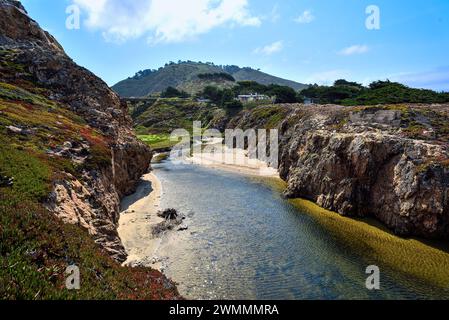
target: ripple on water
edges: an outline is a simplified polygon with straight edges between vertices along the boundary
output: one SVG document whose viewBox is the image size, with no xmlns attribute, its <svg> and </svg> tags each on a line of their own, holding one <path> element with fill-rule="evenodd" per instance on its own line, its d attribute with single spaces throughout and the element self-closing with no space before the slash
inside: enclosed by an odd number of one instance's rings
<svg viewBox="0 0 449 320">
<path fill-rule="evenodd" d="M 394 298 L 399 299 L 449 297 L 448 291 L 435 287 L 427 282 L 403 275 L 380 260 L 374 260 L 382 269 L 382 290 L 377 292 L 368 291 L 365 287 L 365 268 L 374 261 L 369 251 L 356 249 L 342 240 L 341 234 L 329 232 L 329 225 L 324 224 L 314 216 L 298 209 L 291 203 L 281 198 L 277 189 L 271 182 L 213 170 L 196 166 L 175 166 L 167 161 L 154 166 L 155 173 L 161 180 L 164 192 L 162 203 L 163 207 L 174 207 L 184 213 L 190 213 L 188 218 L 189 230 L 178 234 L 176 244 L 162 249 L 169 257 L 166 273 L 178 283 L 181 293 L 188 298 L 219 299 L 371 299 Z"/>
</svg>

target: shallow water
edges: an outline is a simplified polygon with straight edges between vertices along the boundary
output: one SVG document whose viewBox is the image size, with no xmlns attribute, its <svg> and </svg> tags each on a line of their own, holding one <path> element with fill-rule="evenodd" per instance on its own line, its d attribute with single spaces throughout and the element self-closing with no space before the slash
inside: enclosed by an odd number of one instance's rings
<svg viewBox="0 0 449 320">
<path fill-rule="evenodd" d="M 191 165 L 174 165 L 169 161 L 153 165 L 154 172 L 161 181 L 163 190 L 162 208 L 173 207 L 186 215 L 189 229 L 171 236 L 176 238 L 161 247 L 160 254 L 168 257 L 164 272 L 177 283 L 181 294 L 192 299 L 391 299 L 418 299 L 449 298 L 449 291 L 435 287 L 425 281 L 418 280 L 393 270 L 361 252 L 353 252 L 342 240 L 335 237 L 312 217 L 302 212 L 281 197 L 278 190 L 263 180 Z M 370 291 L 365 288 L 366 267 L 373 264 L 381 268 L 381 291 Z"/>
</svg>

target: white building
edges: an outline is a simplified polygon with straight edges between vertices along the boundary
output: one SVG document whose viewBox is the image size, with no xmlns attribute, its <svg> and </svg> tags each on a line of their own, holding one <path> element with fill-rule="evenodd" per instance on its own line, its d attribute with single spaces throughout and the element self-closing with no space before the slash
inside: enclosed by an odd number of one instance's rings
<svg viewBox="0 0 449 320">
<path fill-rule="evenodd" d="M 238 100 L 243 103 L 247 102 L 260 101 L 271 101 L 275 100 L 273 98 L 266 95 L 262 95 L 257 93 L 253 94 L 245 95 L 240 95 L 238 96 Z"/>
</svg>

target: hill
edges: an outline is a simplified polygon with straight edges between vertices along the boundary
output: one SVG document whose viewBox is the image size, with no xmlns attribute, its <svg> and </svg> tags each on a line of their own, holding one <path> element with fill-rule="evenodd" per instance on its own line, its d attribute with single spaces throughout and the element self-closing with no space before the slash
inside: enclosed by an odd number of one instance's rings
<svg viewBox="0 0 449 320">
<path fill-rule="evenodd" d="M 237 66 L 220 66 L 210 63 L 206 63 L 187 61 L 180 61 L 177 63 L 169 63 L 157 70 L 145 70 L 137 72 L 134 76 L 124 80 L 118 83 L 112 87 L 121 97 L 143 97 L 155 93 L 161 92 L 170 86 L 174 87 L 192 94 L 199 92 L 207 86 L 212 85 L 222 88 L 232 88 L 237 81 L 255 81 L 264 85 L 277 84 L 291 87 L 296 90 L 304 89 L 306 85 L 276 77 L 251 68 L 241 68 Z M 219 74 L 228 76 L 217 77 Z"/>
</svg>

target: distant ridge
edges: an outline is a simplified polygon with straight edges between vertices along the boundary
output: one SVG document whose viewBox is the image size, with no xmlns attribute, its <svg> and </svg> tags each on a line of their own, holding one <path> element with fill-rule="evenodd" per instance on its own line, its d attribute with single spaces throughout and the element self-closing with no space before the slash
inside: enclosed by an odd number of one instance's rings
<svg viewBox="0 0 449 320">
<path fill-rule="evenodd" d="M 143 97 L 155 93 L 162 92 L 169 86 L 181 89 L 191 94 L 194 94 L 202 90 L 206 85 L 214 85 L 220 87 L 233 87 L 236 81 L 255 81 L 265 85 L 276 84 L 290 87 L 296 90 L 300 90 L 307 87 L 306 85 L 277 77 L 268 74 L 248 67 L 243 68 L 231 65 L 223 66 L 216 65 L 212 63 L 207 63 L 188 61 L 180 61 L 177 63 L 171 62 L 162 67 L 157 70 L 145 70 L 137 72 L 134 76 L 119 82 L 112 87 L 121 97 Z M 213 74 L 227 74 L 231 77 L 222 77 L 217 79 L 213 79 L 201 75 L 211 75 Z"/>
</svg>

